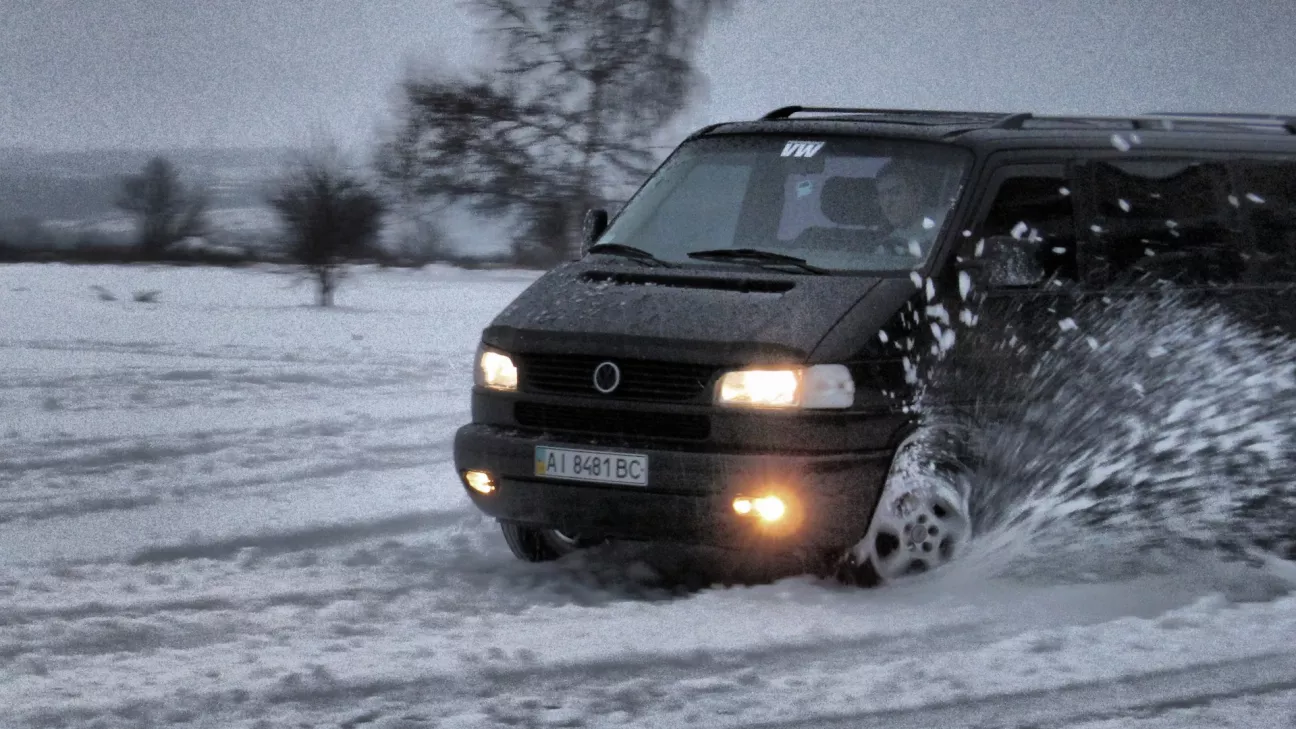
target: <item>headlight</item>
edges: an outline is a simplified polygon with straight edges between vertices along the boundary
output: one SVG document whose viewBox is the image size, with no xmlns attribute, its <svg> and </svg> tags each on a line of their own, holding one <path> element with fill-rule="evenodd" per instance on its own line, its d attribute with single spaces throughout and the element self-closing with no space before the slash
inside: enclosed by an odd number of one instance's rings
<svg viewBox="0 0 1296 729">
<path fill-rule="evenodd" d="M 492 389 L 512 391 L 517 389 L 518 379 L 517 369 L 510 357 L 502 352 L 484 347 L 479 348 L 474 374 L 474 381 L 479 386 Z"/>
<path fill-rule="evenodd" d="M 779 367 L 746 369 L 726 373 L 720 378 L 716 392 L 716 402 L 723 405 L 765 408 L 845 409 L 853 405 L 855 389 L 849 370 L 844 365 L 816 365 L 808 367 Z"/>
<path fill-rule="evenodd" d="M 729 372 L 721 377 L 718 389 L 718 403 L 759 407 L 795 407 L 799 405 L 801 373 L 800 369 L 758 370 L 753 369 Z"/>
</svg>

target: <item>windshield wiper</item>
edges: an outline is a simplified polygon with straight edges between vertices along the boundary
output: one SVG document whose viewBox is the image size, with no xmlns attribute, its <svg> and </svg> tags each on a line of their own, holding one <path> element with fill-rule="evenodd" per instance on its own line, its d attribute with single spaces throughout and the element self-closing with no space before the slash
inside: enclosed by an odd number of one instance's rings
<svg viewBox="0 0 1296 729">
<path fill-rule="evenodd" d="M 634 246 L 618 243 L 602 243 L 590 247 L 589 252 L 613 255 L 629 258 L 650 265 L 671 267 L 675 265 L 660 259 L 649 251 Z"/>
<path fill-rule="evenodd" d="M 777 265 L 790 266 L 806 272 L 822 275 L 830 274 L 829 270 L 810 264 L 804 259 L 774 252 L 750 248 L 735 248 L 731 249 L 715 249 L 689 252 L 688 256 L 693 259 L 712 261 L 730 261 L 742 263 Z"/>
</svg>

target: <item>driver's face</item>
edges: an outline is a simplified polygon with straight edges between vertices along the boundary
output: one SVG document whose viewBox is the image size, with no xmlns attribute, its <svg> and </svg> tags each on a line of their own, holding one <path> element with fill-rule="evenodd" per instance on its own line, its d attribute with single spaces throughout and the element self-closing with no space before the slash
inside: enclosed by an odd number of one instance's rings
<svg viewBox="0 0 1296 729">
<path fill-rule="evenodd" d="M 879 179 L 877 183 L 877 190 L 879 205 L 884 216 L 893 227 L 905 227 L 915 222 L 921 213 L 921 202 L 918 189 L 902 176 L 893 174 Z"/>
</svg>

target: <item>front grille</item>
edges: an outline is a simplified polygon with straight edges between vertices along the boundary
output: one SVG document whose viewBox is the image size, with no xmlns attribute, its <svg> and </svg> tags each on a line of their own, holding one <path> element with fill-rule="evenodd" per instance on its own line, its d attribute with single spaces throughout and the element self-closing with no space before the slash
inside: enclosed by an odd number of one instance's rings
<svg viewBox="0 0 1296 729">
<path fill-rule="evenodd" d="M 588 408 L 527 402 L 517 402 L 514 407 L 515 420 L 522 426 L 549 431 L 560 431 L 622 437 L 685 440 L 705 440 L 710 434 L 710 419 L 705 415 L 671 413 L 637 412 L 609 409 Z"/>
<path fill-rule="evenodd" d="M 588 395 L 623 400 L 682 402 L 697 398 L 705 392 L 716 370 L 714 366 L 581 355 L 531 355 L 519 355 L 519 373 L 522 390 L 539 393 Z M 598 365 L 610 361 L 617 365 L 621 372 L 620 385 L 612 392 L 604 395 L 595 388 L 593 378 Z"/>
</svg>

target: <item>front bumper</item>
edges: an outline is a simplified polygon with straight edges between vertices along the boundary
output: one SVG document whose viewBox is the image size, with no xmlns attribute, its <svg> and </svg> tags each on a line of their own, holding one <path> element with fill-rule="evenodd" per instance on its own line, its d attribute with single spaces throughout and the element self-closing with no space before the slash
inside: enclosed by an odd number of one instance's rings
<svg viewBox="0 0 1296 729">
<path fill-rule="evenodd" d="M 746 548 L 761 545 L 838 548 L 852 545 L 864 536 L 892 459 L 892 450 L 791 455 L 767 453 L 714 453 L 636 447 L 596 446 L 584 440 L 534 434 L 503 426 L 470 423 L 457 431 L 453 453 L 458 474 L 470 469 L 488 471 L 498 486 L 490 495 L 464 488 L 479 510 L 492 517 L 592 537 L 668 541 Z M 534 453 L 537 445 L 637 453 L 649 457 L 649 484 L 645 486 L 604 485 L 535 477 Z M 734 513 L 732 500 L 739 495 L 757 496 L 774 493 L 790 503 L 788 517 L 771 525 Z"/>
</svg>

